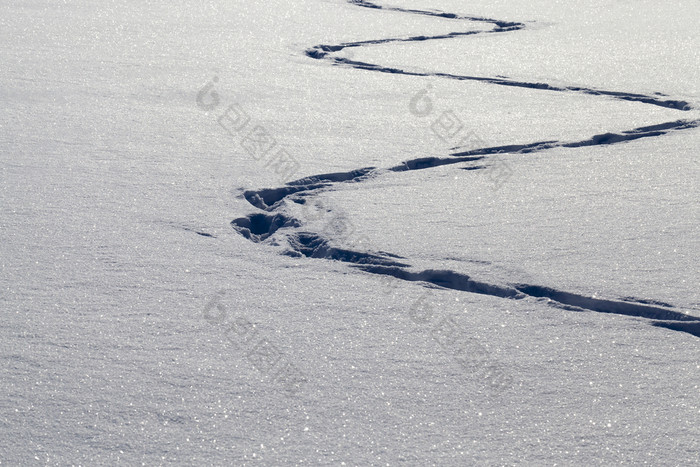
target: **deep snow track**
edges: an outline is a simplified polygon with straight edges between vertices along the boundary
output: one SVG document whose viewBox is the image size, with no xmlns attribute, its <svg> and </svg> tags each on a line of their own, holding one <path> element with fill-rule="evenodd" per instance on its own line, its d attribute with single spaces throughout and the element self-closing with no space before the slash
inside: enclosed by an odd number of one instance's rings
<svg viewBox="0 0 700 467">
<path fill-rule="evenodd" d="M 665 303 L 633 300 L 628 298 L 617 300 L 600 299 L 531 284 L 489 284 L 473 280 L 468 275 L 448 270 L 436 270 L 412 271 L 404 258 L 392 254 L 357 251 L 331 246 L 329 240 L 316 233 L 301 230 L 303 226 L 302 222 L 286 214 L 285 201 L 304 204 L 319 190 L 332 188 L 335 184 L 360 182 L 370 177 L 380 177 L 382 172 L 371 166 L 347 172 L 315 175 L 291 182 L 280 188 L 245 191 L 243 195 L 254 206 L 263 210 L 232 221 L 232 227 L 249 240 L 259 243 L 277 234 L 284 237 L 289 246 L 286 255 L 342 261 L 367 272 L 454 290 L 500 297 L 505 299 L 546 298 L 551 305 L 569 310 L 582 310 L 631 316 L 647 320 L 650 324 L 700 337 L 700 319 L 686 314 Z M 668 99 L 663 94 L 648 95 L 610 91 L 576 86 L 558 87 L 543 83 L 535 83 L 512 80 L 505 77 L 479 77 L 396 69 L 334 56 L 338 52 L 346 48 L 363 47 L 386 43 L 453 39 L 480 34 L 512 33 L 526 28 L 526 23 L 502 21 L 486 18 L 461 16 L 449 13 L 381 6 L 364 0 L 347 0 L 359 7 L 444 18 L 448 19 L 493 24 L 492 30 L 456 32 L 434 36 L 420 36 L 371 40 L 330 45 L 317 45 L 305 51 L 308 57 L 319 60 L 325 60 L 336 66 L 344 66 L 368 71 L 445 79 L 482 82 L 486 84 L 534 89 L 549 92 L 576 93 L 635 102 L 682 111 L 691 110 L 691 105 L 684 101 Z M 539 152 L 558 147 L 572 148 L 617 144 L 641 138 L 659 137 L 672 131 L 679 131 L 700 127 L 700 120 L 678 120 L 670 122 L 614 133 L 599 134 L 581 141 L 544 141 L 483 148 L 460 152 L 458 148 L 446 158 L 431 157 L 414 159 L 384 170 L 394 172 L 428 169 L 439 166 L 484 159 L 493 154 L 517 154 Z"/>
</svg>

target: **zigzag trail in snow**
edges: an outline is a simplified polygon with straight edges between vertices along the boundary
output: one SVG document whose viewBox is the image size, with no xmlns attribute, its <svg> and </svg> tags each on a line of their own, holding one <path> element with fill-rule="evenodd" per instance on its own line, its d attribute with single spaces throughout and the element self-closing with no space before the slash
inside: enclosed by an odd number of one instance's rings
<svg viewBox="0 0 700 467">
<path fill-rule="evenodd" d="M 565 87 L 559 87 L 544 83 L 536 83 L 512 80 L 504 77 L 482 77 L 450 74 L 437 72 L 431 73 L 383 67 L 379 65 L 356 61 L 340 57 L 332 57 L 333 53 L 349 48 L 398 42 L 404 42 L 451 39 L 470 35 L 504 33 L 518 31 L 526 28 L 526 24 L 518 22 L 511 22 L 479 17 L 460 16 L 455 14 L 423 10 L 407 9 L 396 7 L 385 7 L 363 0 L 348 0 L 352 4 L 367 8 L 438 17 L 449 19 L 493 24 L 493 29 L 485 31 L 475 31 L 453 32 L 447 34 L 432 36 L 417 36 L 406 38 L 396 38 L 343 43 L 336 45 L 318 45 L 311 48 L 306 51 L 307 56 L 317 59 L 326 59 L 337 65 L 347 65 L 354 68 L 387 73 L 427 77 L 436 77 L 449 79 L 478 81 L 492 84 L 515 87 L 521 87 L 548 91 L 578 93 L 601 96 L 606 96 L 622 100 L 633 101 L 679 110 L 690 110 L 691 106 L 686 101 L 671 100 L 665 99 L 660 95 L 649 95 L 602 90 L 575 86 Z"/>
<path fill-rule="evenodd" d="M 412 271 L 400 256 L 382 252 L 373 253 L 351 250 L 332 246 L 328 240 L 316 233 L 301 231 L 302 223 L 284 213 L 285 200 L 304 205 L 312 195 L 340 183 L 358 183 L 386 172 L 399 172 L 428 169 L 444 165 L 478 161 L 495 154 L 521 154 L 539 152 L 559 147 L 568 148 L 618 144 L 642 138 L 658 137 L 673 131 L 685 130 L 700 127 L 700 120 L 678 120 L 621 132 L 600 134 L 584 140 L 571 142 L 548 141 L 481 148 L 465 151 L 456 150 L 447 157 L 424 157 L 406 161 L 399 165 L 381 171 L 374 167 L 367 167 L 345 172 L 320 174 L 289 182 L 284 187 L 245 191 L 243 195 L 250 204 L 266 212 L 259 212 L 231 221 L 232 227 L 246 238 L 254 242 L 263 242 L 283 229 L 290 248 L 284 253 L 291 256 L 341 261 L 368 273 L 393 277 L 400 280 L 425 283 L 425 285 L 516 300 L 527 298 L 546 299 L 550 305 L 569 310 L 619 314 L 644 319 L 652 325 L 700 337 L 700 319 L 676 310 L 669 304 L 648 300 L 638 300 L 627 297 L 619 300 L 600 299 L 531 284 L 490 284 L 474 280 L 468 275 L 447 270 Z M 686 101 L 667 99 L 662 94 L 650 95 L 601 90 L 576 86 L 558 87 L 547 84 L 512 80 L 504 77 L 481 77 L 403 70 L 332 56 L 345 48 L 360 47 L 397 42 L 443 40 L 479 34 L 507 33 L 525 29 L 525 23 L 501 21 L 487 18 L 461 16 L 449 13 L 381 6 L 364 0 L 348 0 L 359 7 L 438 17 L 448 19 L 493 24 L 492 30 L 456 32 L 434 36 L 423 36 L 350 42 L 337 45 L 317 45 L 305 51 L 306 55 L 314 59 L 325 60 L 336 66 L 344 66 L 369 71 L 457 80 L 479 81 L 487 84 L 535 89 L 550 92 L 580 93 L 642 103 L 682 111 L 692 110 Z M 472 171 L 481 167 L 465 167 Z"/>
</svg>

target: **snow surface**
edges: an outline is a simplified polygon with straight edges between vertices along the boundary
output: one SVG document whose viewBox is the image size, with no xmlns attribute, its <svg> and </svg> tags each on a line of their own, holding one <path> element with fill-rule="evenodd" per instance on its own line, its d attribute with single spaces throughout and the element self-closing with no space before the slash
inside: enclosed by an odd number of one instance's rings
<svg viewBox="0 0 700 467">
<path fill-rule="evenodd" d="M 300 0 L 296 2 L 86 1 L 7 0 L 0 4 L 0 233 L 0 303 L 5 316 L 0 327 L 0 464 L 7 465 L 398 465 L 700 465 L 700 34 L 698 1 L 432 1 Z"/>
</svg>

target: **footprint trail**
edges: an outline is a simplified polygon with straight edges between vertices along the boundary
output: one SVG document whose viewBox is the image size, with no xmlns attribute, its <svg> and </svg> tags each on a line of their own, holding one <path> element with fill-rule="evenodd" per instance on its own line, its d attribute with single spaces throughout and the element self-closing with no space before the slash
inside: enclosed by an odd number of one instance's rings
<svg viewBox="0 0 700 467">
<path fill-rule="evenodd" d="M 543 141 L 473 149 L 466 151 L 456 148 L 445 157 L 425 157 L 408 160 L 397 166 L 385 168 L 366 167 L 346 172 L 319 174 L 290 182 L 281 187 L 244 191 L 243 195 L 250 204 L 262 211 L 231 221 L 232 227 L 244 237 L 254 242 L 264 242 L 273 237 L 289 245 L 284 253 L 291 256 L 340 261 L 364 272 L 435 287 L 493 296 L 511 300 L 537 299 L 564 310 L 610 313 L 628 316 L 644 321 L 651 325 L 700 337 L 700 317 L 691 316 L 666 303 L 625 298 L 617 300 L 591 297 L 534 284 L 490 284 L 472 279 L 469 275 L 453 271 L 433 269 L 416 271 L 405 258 L 390 253 L 359 251 L 334 246 L 331 240 L 313 232 L 305 231 L 302 222 L 287 214 L 286 203 L 306 204 L 316 194 L 342 183 L 356 183 L 393 173 L 430 169 L 439 166 L 484 160 L 493 155 L 524 154 L 541 152 L 556 148 L 575 148 L 620 144 L 637 139 L 660 137 L 671 132 L 684 131 L 700 127 L 700 120 L 679 120 L 613 133 L 598 134 L 580 141 Z M 670 99 L 662 94 L 647 95 L 574 86 L 561 87 L 543 83 L 520 81 L 501 76 L 495 77 L 470 76 L 387 67 L 336 56 L 344 49 L 413 41 L 448 40 L 486 34 L 511 34 L 526 28 L 526 23 L 503 21 L 480 17 L 462 16 L 446 12 L 388 7 L 362 0 L 348 0 L 358 7 L 434 17 L 457 21 L 490 24 L 493 29 L 460 31 L 440 35 L 379 39 L 328 45 L 317 45 L 305 50 L 306 56 L 316 60 L 324 60 L 333 65 L 374 72 L 464 81 L 475 81 L 490 85 L 529 88 L 544 92 L 575 93 L 634 102 L 686 112 L 693 108 L 687 101 Z M 462 167 L 470 171 L 482 167 Z"/>
</svg>

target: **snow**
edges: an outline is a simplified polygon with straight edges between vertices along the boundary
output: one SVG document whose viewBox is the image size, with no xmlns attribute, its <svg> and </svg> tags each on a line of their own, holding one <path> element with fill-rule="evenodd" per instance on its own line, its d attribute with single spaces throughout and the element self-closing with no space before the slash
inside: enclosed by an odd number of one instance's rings
<svg viewBox="0 0 700 467">
<path fill-rule="evenodd" d="M 700 164 L 700 125 L 698 5 L 693 1 L 469 2 L 302 0 L 298 2 L 111 2 L 99 6 L 80 0 L 58 3 L 39 0 L 0 4 L 0 170 L 0 302 L 5 318 L 0 326 L 0 435 L 0 463 L 9 465 L 300 464 L 338 465 L 607 464 L 700 465 Z M 326 50 L 316 48 L 392 38 L 403 40 Z M 274 139 L 276 160 L 253 152 Z M 474 33 L 446 39 L 406 40 L 452 33 Z M 245 136 L 257 126 L 256 144 Z M 459 19 L 427 15 L 453 12 Z"/>
</svg>

